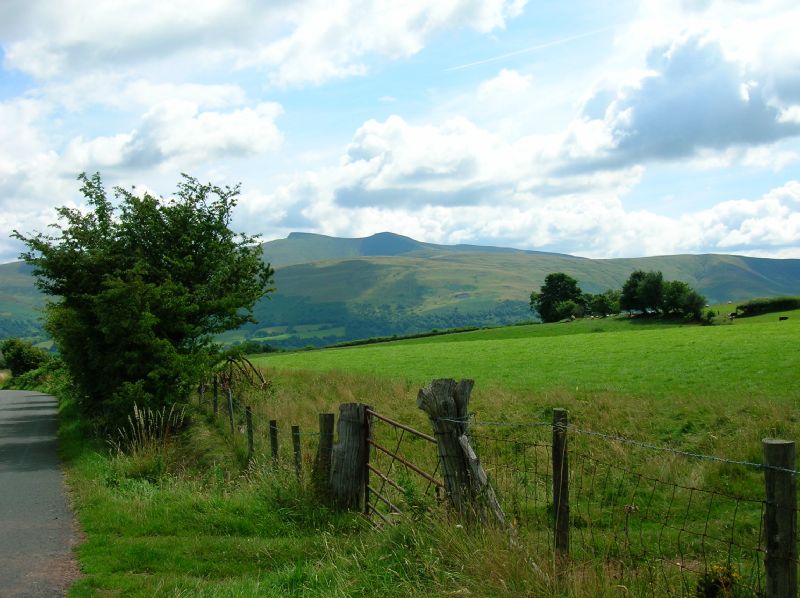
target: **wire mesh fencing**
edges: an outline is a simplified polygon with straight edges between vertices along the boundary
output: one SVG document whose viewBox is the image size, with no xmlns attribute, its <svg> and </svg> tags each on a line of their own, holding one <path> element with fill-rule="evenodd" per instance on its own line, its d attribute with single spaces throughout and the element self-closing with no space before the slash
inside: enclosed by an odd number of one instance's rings
<svg viewBox="0 0 800 598">
<path fill-rule="evenodd" d="M 568 543 L 569 567 L 602 569 L 602 574 L 621 586 L 668 596 L 767 596 L 765 571 L 766 543 L 764 521 L 769 502 L 764 495 L 763 473 L 771 468 L 762 464 L 728 460 L 710 455 L 695 454 L 568 426 L 564 448 L 568 483 Z M 506 514 L 523 539 L 551 554 L 558 552 L 554 527 L 559 500 L 554 483 L 554 425 L 549 422 L 508 423 L 472 421 L 470 434 Z M 797 569 L 797 548 L 787 567 Z M 774 468 L 794 477 L 797 471 Z M 797 501 L 791 506 L 796 520 Z"/>
</svg>

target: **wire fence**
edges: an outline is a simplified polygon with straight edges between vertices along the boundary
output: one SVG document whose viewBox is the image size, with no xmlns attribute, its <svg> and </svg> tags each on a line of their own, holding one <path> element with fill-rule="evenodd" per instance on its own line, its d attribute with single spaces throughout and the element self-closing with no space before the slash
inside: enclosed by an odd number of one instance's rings
<svg viewBox="0 0 800 598">
<path fill-rule="evenodd" d="M 764 496 L 763 471 L 775 471 L 797 476 L 796 469 L 706 455 L 642 442 L 567 425 L 569 472 L 569 554 L 572 562 L 597 565 L 620 584 L 635 583 L 636 587 L 656 589 L 659 596 L 761 596 L 765 595 L 765 514 L 768 503 Z M 554 551 L 553 422 L 484 422 L 472 420 L 470 436 L 508 517 L 528 542 L 540 544 L 543 549 Z M 795 555 L 793 567 L 799 566 Z"/>
<path fill-rule="evenodd" d="M 593 570 L 622 588 L 637 588 L 635 595 L 672 596 L 781 596 L 768 590 L 767 560 L 783 559 L 797 578 L 797 495 L 789 508 L 794 522 L 793 551 L 768 553 L 769 540 L 765 524 L 776 504 L 765 495 L 765 474 L 777 474 L 796 480 L 798 471 L 791 466 L 728 459 L 553 422 L 536 421 L 520 422 L 484 421 L 468 417 L 438 420 L 464 427 L 515 537 L 545 555 L 568 554 L 571 571 Z M 366 407 L 364 443 L 367 447 L 364 468 L 362 512 L 379 526 L 390 524 L 403 515 L 418 516 L 446 502 L 446 481 L 436 438 Z M 278 446 L 277 422 L 255 417 L 234 396 L 219 392 L 217 405 L 219 417 L 228 416 L 232 432 L 269 440 L 273 456 L 292 454 Z M 293 428 L 291 437 L 298 477 L 309 460 L 322 449 L 320 432 Z M 566 547 L 557 532 L 557 520 L 563 504 L 567 504 Z M 212 396 L 200 392 L 207 411 Z M 558 486 L 564 473 L 567 486 Z"/>
</svg>

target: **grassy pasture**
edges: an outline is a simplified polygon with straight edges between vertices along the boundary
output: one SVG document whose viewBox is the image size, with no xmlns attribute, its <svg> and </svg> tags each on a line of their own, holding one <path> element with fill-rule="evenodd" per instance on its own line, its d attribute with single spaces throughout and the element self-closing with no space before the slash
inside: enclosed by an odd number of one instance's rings
<svg viewBox="0 0 800 598">
<path fill-rule="evenodd" d="M 794 350 L 800 329 L 800 311 L 727 322 L 712 327 L 623 319 L 587 320 L 562 324 L 519 326 L 366 346 L 260 357 L 257 362 L 270 368 L 277 389 L 269 401 L 257 403 L 262 414 L 313 427 L 316 422 L 303 409 L 311 406 L 314 413 L 333 409 L 341 401 L 369 402 L 382 412 L 429 432 L 429 426 L 415 405 L 416 389 L 434 377 L 470 377 L 477 380 L 471 408 L 475 413 L 473 431 L 485 465 L 512 517 L 532 523 L 525 541 L 533 545 L 547 545 L 549 510 L 546 479 L 514 471 L 523 459 L 548 461 L 546 449 L 521 449 L 518 443 L 547 442 L 548 429 L 493 427 L 491 422 L 550 421 L 552 407 L 567 407 L 574 426 L 683 450 L 760 463 L 762 437 L 800 438 L 797 404 L 800 375 L 800 355 Z M 622 508 L 633 504 L 642 516 L 631 515 L 641 559 L 658 544 L 661 556 L 673 563 L 684 553 L 697 568 L 727 560 L 727 544 L 705 540 L 705 531 L 749 547 L 758 544 L 760 505 L 754 502 L 763 499 L 763 475 L 756 469 L 679 457 L 577 433 L 570 441 L 575 452 L 575 483 L 584 485 L 574 498 L 576 555 L 622 558 L 621 549 L 611 538 L 621 533 Z M 753 552 L 734 550 L 733 560 L 742 578 L 754 574 Z M 697 577 L 687 576 L 682 591 L 692 595 Z M 643 489 L 639 474 L 659 479 Z M 405 450 L 416 458 L 422 447 L 410 444 Z M 700 490 L 672 490 L 672 484 Z M 666 518 L 674 527 L 666 530 L 660 525 Z"/>
<path fill-rule="evenodd" d="M 339 403 L 359 400 L 428 432 L 428 422 L 415 405 L 416 390 L 434 376 L 476 377 L 472 408 L 477 414 L 476 435 L 500 437 L 499 446 L 479 438 L 475 442 L 505 504 L 515 504 L 521 481 L 494 464 L 522 456 L 502 448 L 504 439 L 523 436 L 531 441 L 546 440 L 548 429 L 481 428 L 481 422 L 498 419 L 548 421 L 554 406 L 569 408 L 571 421 L 581 427 L 737 459 L 760 460 L 760 438 L 772 435 L 798 439 L 796 338 L 800 330 L 800 311 L 779 323 L 777 314 L 712 327 L 606 320 L 507 328 L 352 348 L 262 356 L 256 360 L 269 369 L 272 389 L 237 392 L 239 405 L 252 404 L 256 426 L 256 463 L 240 470 L 245 443 L 240 416 L 231 439 L 223 409 L 217 421 L 194 412 L 195 425 L 163 468 L 157 458 L 109 456 L 105 447 L 86 445 L 75 429 L 75 413 L 62 413 L 62 445 L 86 543 L 78 551 L 85 576 L 73 588 L 71 596 L 437 596 L 441 595 L 598 597 L 663 595 L 663 585 L 677 570 L 642 562 L 642 570 L 655 565 L 656 578 L 621 579 L 613 567 L 616 550 L 609 539 L 621 522 L 619 515 L 603 506 L 637 501 L 634 477 L 590 473 L 585 456 L 674 482 L 729 494 L 759 496 L 761 473 L 718 463 L 693 461 L 586 437 L 574 436 L 574 554 L 578 557 L 565 584 L 556 582 L 546 523 L 550 507 L 546 499 L 509 508 L 508 515 L 531 522 L 512 546 L 503 534 L 454 527 L 446 518 L 406 523 L 381 533 L 367 528 L 356 517 L 336 515 L 319 506 L 291 470 L 289 425 L 300 424 L 303 432 L 315 431 L 319 412 L 335 411 Z M 730 501 L 698 495 L 670 498 L 668 485 L 651 496 L 653 518 L 687 510 L 682 527 L 750 540 L 758 531 L 758 510 L 739 508 L 733 530 Z M 634 538 L 647 547 L 675 545 L 676 534 L 645 521 Z M 706 552 L 709 562 L 722 563 L 726 555 L 710 542 L 702 545 L 685 533 L 676 539 L 689 556 Z M 270 466 L 266 422 L 278 419 L 285 469 Z M 412 442 L 402 448 L 416 460 L 428 446 Z M 303 436 L 306 466 L 315 450 L 315 437 Z M 530 491 L 546 488 L 547 479 L 525 481 Z M 695 596 L 694 577 L 678 595 Z M 591 549 L 611 560 L 593 558 Z"/>
<path fill-rule="evenodd" d="M 520 326 L 348 348 L 259 356 L 255 361 L 268 368 L 359 373 L 421 385 L 436 377 L 474 378 L 478 388 L 515 394 L 517 404 L 502 406 L 506 414 L 523 415 L 531 402 L 525 398 L 556 396 L 583 400 L 602 396 L 622 403 L 635 404 L 650 416 L 669 416 L 678 403 L 694 404 L 699 411 L 706 405 L 737 407 L 770 403 L 780 404 L 797 399 L 800 380 L 800 355 L 793 349 L 800 334 L 800 312 L 791 312 L 788 320 L 779 323 L 777 313 L 719 326 L 676 325 L 609 319 L 557 324 Z"/>
</svg>

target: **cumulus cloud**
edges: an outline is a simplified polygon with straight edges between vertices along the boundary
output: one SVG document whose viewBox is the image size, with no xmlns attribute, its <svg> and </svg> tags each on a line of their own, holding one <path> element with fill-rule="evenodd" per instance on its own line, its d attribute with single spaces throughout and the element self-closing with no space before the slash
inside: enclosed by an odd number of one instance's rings
<svg viewBox="0 0 800 598">
<path fill-rule="evenodd" d="M 274 121 L 282 110 L 279 104 L 268 102 L 227 112 L 200 111 L 196 103 L 171 99 L 158 105 L 145 114 L 138 128 L 128 133 L 85 139 L 78 137 L 70 142 L 65 152 L 67 160 L 81 170 L 90 170 L 107 167 L 144 168 L 168 163 L 193 164 L 221 157 L 242 157 L 259 154 L 276 149 L 281 144 L 282 136 Z"/>
<path fill-rule="evenodd" d="M 723 151 L 734 146 L 751 146 L 772 143 L 783 138 L 800 134 L 800 123 L 782 117 L 782 110 L 773 103 L 762 81 L 753 78 L 741 65 L 726 59 L 717 41 L 692 36 L 679 40 L 667 47 L 654 48 L 649 54 L 647 64 L 649 71 L 634 85 L 627 85 L 612 90 L 601 88 L 586 102 L 582 117 L 573 126 L 573 136 L 566 140 L 565 152 L 587 147 L 586 136 L 590 139 L 584 158 L 567 165 L 565 169 L 592 169 L 652 161 L 690 158 L 705 150 Z"/>
<path fill-rule="evenodd" d="M 5 41 L 5 65 L 42 79 L 80 72 L 179 59 L 191 53 L 195 64 L 254 66 L 265 68 L 274 84 L 287 85 L 315 83 L 366 73 L 366 61 L 375 56 L 391 59 L 413 55 L 421 50 L 431 37 L 446 29 L 464 27 L 483 32 L 499 29 L 521 12 L 526 0 L 449 0 L 445 2 L 358 2 L 354 0 L 304 0 L 293 2 L 259 2 L 252 0 L 177 0 L 164 3 L 151 0 L 122 0 L 88 6 L 80 0 L 11 0 L 0 6 L 0 35 Z"/>
</svg>

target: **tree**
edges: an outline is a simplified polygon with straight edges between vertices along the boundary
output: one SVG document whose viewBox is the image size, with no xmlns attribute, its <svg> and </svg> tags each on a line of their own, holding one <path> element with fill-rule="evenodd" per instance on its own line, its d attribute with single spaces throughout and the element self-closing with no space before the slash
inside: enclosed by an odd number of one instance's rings
<svg viewBox="0 0 800 598">
<path fill-rule="evenodd" d="M 637 270 L 631 273 L 629 277 L 623 285 L 620 297 L 620 309 L 629 311 L 638 310 L 643 311 L 644 309 L 639 300 L 638 291 L 640 283 L 647 274 L 642 270 Z"/>
<path fill-rule="evenodd" d="M 567 310 L 566 306 L 558 306 L 564 302 L 571 301 L 578 305 L 584 305 L 582 292 L 579 288 L 577 280 L 564 273 L 558 272 L 547 275 L 539 293 L 533 292 L 530 297 L 531 309 L 537 311 L 544 322 L 554 322 L 569 316 L 562 316 Z"/>
<path fill-rule="evenodd" d="M 587 297 L 587 307 L 592 315 L 604 317 L 611 314 L 619 313 L 620 309 L 620 291 L 610 289 L 602 293 L 591 295 Z"/>
<path fill-rule="evenodd" d="M 661 272 L 651 271 L 646 273 L 638 285 L 637 292 L 638 301 L 643 311 L 647 311 L 660 312 L 663 307 L 663 276 Z"/>
<path fill-rule="evenodd" d="M 135 400 L 142 407 L 159 407 L 184 400 L 219 352 L 211 337 L 253 320 L 252 307 L 271 290 L 273 268 L 261 261 L 261 248 L 252 237 L 232 232 L 230 224 L 240 186 L 220 188 L 185 175 L 173 199 L 165 199 L 116 188 L 117 207 L 108 198 L 99 174 L 78 177 L 89 208 L 87 212 L 61 207 L 55 237 L 37 233 L 28 237 L 15 231 L 14 235 L 29 247 L 21 257 L 33 267 L 39 289 L 56 299 L 47 308 L 46 327 L 53 338 L 82 396 L 81 408 L 108 426 L 123 421 Z"/>
<path fill-rule="evenodd" d="M 686 283 L 682 281 L 666 281 L 664 284 L 664 297 L 663 304 L 665 313 L 677 315 L 682 315 L 699 321 L 703 315 L 703 311 L 706 301 L 704 297 L 696 292 Z"/>
<path fill-rule="evenodd" d="M 16 377 L 42 366 L 50 359 L 50 355 L 45 351 L 32 345 L 31 343 L 15 338 L 9 338 L 0 343 L 0 351 L 2 354 L 2 360 L 6 367 L 11 370 L 11 375 Z"/>
<path fill-rule="evenodd" d="M 663 291 L 663 276 L 661 272 L 636 270 L 630 274 L 621 291 L 620 304 L 621 309 L 632 311 L 636 310 L 644 312 L 651 311 L 660 311 L 662 307 Z"/>
</svg>

